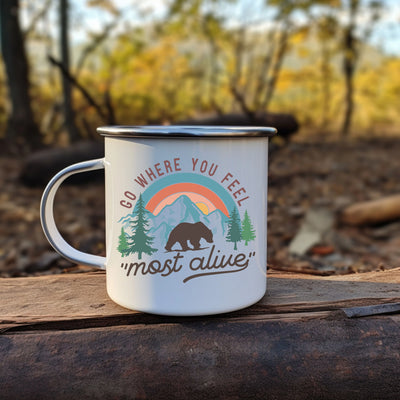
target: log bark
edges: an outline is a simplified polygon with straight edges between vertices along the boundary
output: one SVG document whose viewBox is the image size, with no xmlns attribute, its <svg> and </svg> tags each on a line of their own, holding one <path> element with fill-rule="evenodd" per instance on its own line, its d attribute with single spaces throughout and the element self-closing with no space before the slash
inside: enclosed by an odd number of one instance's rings
<svg viewBox="0 0 400 400">
<path fill-rule="evenodd" d="M 395 195 L 375 200 L 357 203 L 351 205 L 342 210 L 340 217 L 342 223 L 355 226 L 370 225 L 374 225 L 400 219 L 400 195 Z"/>
<path fill-rule="evenodd" d="M 2 399 L 111 399 L 311 399 L 390 399 L 397 400 L 400 392 L 400 384 L 397 378 L 400 363 L 396 355 L 399 351 L 398 339 L 400 332 L 398 317 L 381 324 L 381 318 L 357 320 L 317 319 L 302 322 L 300 318 L 296 321 L 233 321 L 225 324 L 215 320 L 169 324 L 110 327 L 48 332 L 30 332 L 0 336 L 0 348 L 2 352 Z"/>
<path fill-rule="evenodd" d="M 291 399 L 398 399 L 400 388 L 398 373 L 400 366 L 399 351 L 400 315 L 391 315 L 352 319 L 345 317 L 342 307 L 400 301 L 399 274 L 390 271 L 368 274 L 364 283 L 362 275 L 354 275 L 336 282 L 333 278 L 315 278 L 269 271 L 267 295 L 256 305 L 242 311 L 210 317 L 190 318 L 167 318 L 130 311 L 110 302 L 105 291 L 105 276 L 104 272 L 35 278 L 0 279 L 0 350 L 2 357 L 0 396 L 4 400 L 20 398 L 39 399 L 189 399 L 264 399 L 268 398 Z"/>
</svg>

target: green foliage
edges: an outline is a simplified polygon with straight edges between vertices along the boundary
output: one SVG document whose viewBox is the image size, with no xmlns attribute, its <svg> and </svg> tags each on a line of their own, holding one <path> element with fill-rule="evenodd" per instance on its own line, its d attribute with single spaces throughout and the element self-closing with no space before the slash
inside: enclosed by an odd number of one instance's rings
<svg viewBox="0 0 400 400">
<path fill-rule="evenodd" d="M 245 245 L 247 246 L 249 241 L 253 241 L 256 237 L 254 228 L 248 215 L 247 211 L 246 209 L 242 223 L 242 231 L 241 235 L 243 240 L 245 241 Z"/>
<path fill-rule="evenodd" d="M 230 242 L 234 243 L 234 250 L 237 250 L 237 242 L 240 242 L 242 239 L 242 233 L 240 217 L 239 213 L 236 207 L 232 210 L 228 224 L 228 230 L 226 238 L 227 241 Z"/>
<path fill-rule="evenodd" d="M 136 32 L 136 41 L 122 34 L 117 40 L 113 49 L 107 56 L 99 72 L 105 77 L 112 73 L 112 98 L 118 122 L 124 124 L 161 123 L 165 121 L 170 121 L 182 118 L 187 114 L 187 110 L 194 107 L 194 100 L 192 95 L 195 85 L 194 72 L 190 65 L 190 56 L 178 50 L 176 46 L 178 40 L 175 36 L 156 38 L 152 44 L 147 43 L 143 37 L 143 32 Z"/>
<path fill-rule="evenodd" d="M 119 244 L 117 248 L 117 249 L 121 254 L 124 257 L 128 255 L 129 253 L 129 249 L 128 238 L 124 230 L 124 228 L 121 228 L 121 233 L 119 237 Z"/>
<path fill-rule="evenodd" d="M 128 248 L 126 254 L 138 253 L 138 260 L 142 259 L 143 253 L 150 255 L 157 251 L 157 249 L 150 247 L 154 239 L 148 235 L 149 230 L 148 227 L 149 222 L 146 214 L 148 213 L 144 206 L 144 202 L 140 193 L 140 196 L 135 207 L 135 212 L 136 216 L 131 224 L 133 233 L 130 237 Z"/>
</svg>

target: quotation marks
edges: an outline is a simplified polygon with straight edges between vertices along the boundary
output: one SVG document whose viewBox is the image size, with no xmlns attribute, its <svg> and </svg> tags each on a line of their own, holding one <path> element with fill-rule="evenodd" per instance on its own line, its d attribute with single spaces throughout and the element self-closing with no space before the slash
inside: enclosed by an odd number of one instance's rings
<svg viewBox="0 0 400 400">
<path fill-rule="evenodd" d="M 256 253 L 255 250 L 254 252 L 250 252 L 248 256 L 249 260 L 251 257 L 255 257 Z M 221 251 L 222 250 L 217 250 L 217 253 L 220 253 Z"/>
</svg>

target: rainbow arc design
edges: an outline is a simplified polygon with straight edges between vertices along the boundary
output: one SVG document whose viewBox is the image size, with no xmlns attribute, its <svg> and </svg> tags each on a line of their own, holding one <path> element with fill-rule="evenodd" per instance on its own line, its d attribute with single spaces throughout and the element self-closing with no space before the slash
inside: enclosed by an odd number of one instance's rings
<svg viewBox="0 0 400 400">
<path fill-rule="evenodd" d="M 186 195 L 206 215 L 218 209 L 229 218 L 231 209 L 235 208 L 235 204 L 229 193 L 218 183 L 209 177 L 192 173 L 178 173 L 160 179 L 155 182 L 144 191 L 142 195 L 146 209 L 154 215 L 158 215 L 164 207 L 171 204 L 181 196 Z"/>
</svg>

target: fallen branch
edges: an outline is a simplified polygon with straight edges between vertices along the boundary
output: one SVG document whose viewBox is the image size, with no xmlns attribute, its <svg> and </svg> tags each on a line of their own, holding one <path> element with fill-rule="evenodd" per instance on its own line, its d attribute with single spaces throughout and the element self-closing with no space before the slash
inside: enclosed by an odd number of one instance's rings
<svg viewBox="0 0 400 400">
<path fill-rule="evenodd" d="M 342 223 L 355 226 L 370 225 L 375 225 L 380 223 L 389 222 L 400 218 L 400 195 L 394 195 L 375 200 L 357 203 L 350 205 L 341 212 L 340 219 Z"/>
</svg>

